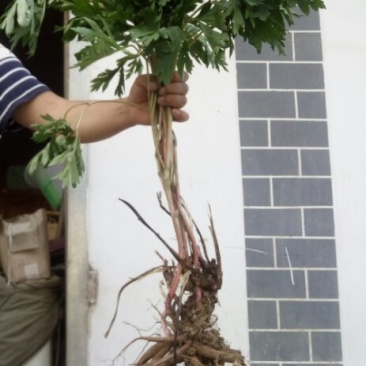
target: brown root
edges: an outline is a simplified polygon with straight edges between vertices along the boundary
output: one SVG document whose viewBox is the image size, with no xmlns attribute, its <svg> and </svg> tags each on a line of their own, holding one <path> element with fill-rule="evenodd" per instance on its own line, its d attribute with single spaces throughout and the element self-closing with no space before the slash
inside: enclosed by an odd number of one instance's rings
<svg viewBox="0 0 366 366">
<path fill-rule="evenodd" d="M 215 252 L 215 258 L 210 260 L 201 256 L 198 265 L 194 260 L 194 255 L 192 251 L 189 256 L 184 258 L 180 257 L 177 264 L 168 266 L 166 259 L 159 269 L 163 274 L 165 282 L 170 291 L 165 304 L 165 310 L 161 317 L 162 328 L 166 331 L 167 337 L 139 337 L 130 343 L 140 340 L 146 341 L 150 346 L 142 352 L 134 366 L 173 366 L 183 362 L 185 366 L 222 366 L 227 363 L 236 366 L 246 366 L 245 360 L 240 351 L 230 348 L 221 335 L 214 312 L 217 301 L 217 295 L 222 285 L 222 276 L 221 259 L 218 242 L 215 232 L 212 218 L 210 215 L 210 229 L 214 244 Z M 140 221 L 162 241 L 161 236 L 151 228 L 132 205 L 121 200 L 132 209 Z M 175 259 L 179 255 L 170 249 Z M 164 246 L 170 247 L 165 241 Z M 126 285 L 120 290 L 120 295 Z M 152 271 L 143 273 L 144 276 Z"/>
<path fill-rule="evenodd" d="M 135 364 L 135 366 L 173 366 L 183 362 L 187 366 L 220 366 L 228 363 L 237 366 L 246 366 L 245 361 L 240 351 L 232 349 L 227 345 L 216 326 L 216 320 L 213 313 L 217 301 L 215 292 L 209 292 L 205 291 L 200 301 L 196 300 L 193 294 L 181 305 L 179 317 L 178 321 L 172 321 L 175 326 L 175 333 L 173 337 L 149 338 L 140 338 L 153 343 L 144 353 L 143 353 Z M 171 319 L 174 314 L 170 314 Z"/>
</svg>

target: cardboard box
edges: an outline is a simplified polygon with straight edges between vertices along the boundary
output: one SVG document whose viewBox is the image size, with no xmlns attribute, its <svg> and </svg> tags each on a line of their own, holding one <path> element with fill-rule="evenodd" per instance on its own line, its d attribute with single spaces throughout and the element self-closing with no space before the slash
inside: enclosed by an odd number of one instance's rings
<svg viewBox="0 0 366 366">
<path fill-rule="evenodd" d="M 48 211 L 46 212 L 47 216 L 47 222 L 48 240 L 51 241 L 59 238 L 60 234 L 60 224 L 59 226 L 60 220 L 60 212 Z"/>
<path fill-rule="evenodd" d="M 46 279 L 51 276 L 50 259 L 47 230 L 47 218 L 45 209 L 40 209 L 32 214 L 21 215 L 8 220 L 0 220 L 0 260 L 2 269 L 9 283 L 17 283 L 29 280 Z"/>
</svg>

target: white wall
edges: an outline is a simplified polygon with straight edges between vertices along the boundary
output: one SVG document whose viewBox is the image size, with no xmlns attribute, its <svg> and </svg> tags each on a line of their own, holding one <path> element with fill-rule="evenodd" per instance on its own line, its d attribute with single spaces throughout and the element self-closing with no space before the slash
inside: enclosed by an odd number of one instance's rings
<svg viewBox="0 0 366 366">
<path fill-rule="evenodd" d="M 335 220 L 339 276 L 344 366 L 364 365 L 366 354 L 365 342 L 366 338 L 366 288 L 365 284 L 366 272 L 365 260 L 366 256 L 366 136 L 366 46 L 365 38 L 366 32 L 366 2 L 362 0 L 350 0 L 346 2 L 339 0 L 330 0 L 326 2 L 327 8 L 321 15 L 325 68 L 326 88 L 330 141 L 335 211 Z"/>
<path fill-rule="evenodd" d="M 87 231 L 90 265 L 99 272 L 99 293 L 97 303 L 91 314 L 90 333 L 88 351 L 90 366 L 108 365 L 127 343 L 139 334 L 137 330 L 151 327 L 158 318 L 157 312 L 151 311 L 151 302 L 162 309 L 162 300 L 158 287 L 160 276 L 155 275 L 134 285 L 125 292 L 119 307 L 117 321 L 109 337 L 105 340 L 104 335 L 114 312 L 118 290 L 127 280 L 161 263 L 155 253 L 156 249 L 165 257 L 170 258 L 163 246 L 135 217 L 118 199 L 123 198 L 132 203 L 152 226 L 175 247 L 170 219 L 159 209 L 156 194 L 161 190 L 155 167 L 150 128 L 138 127 L 127 131 L 109 140 L 88 146 L 87 221 Z M 178 154 L 182 193 L 193 215 L 209 244 L 212 244 L 208 228 L 208 204 L 211 205 L 223 257 L 224 285 L 220 295 L 219 325 L 226 338 L 235 348 L 239 348 L 246 354 L 248 349 L 247 330 L 243 213 L 237 106 L 235 63 L 233 59 L 229 64 L 230 73 L 220 73 L 197 68 L 189 81 L 190 91 L 187 109 L 191 115 L 190 122 L 175 127 L 178 140 Z M 93 67 L 83 78 L 89 79 L 106 66 L 106 62 Z M 91 99 L 113 97 L 112 90 L 109 95 L 96 93 L 88 95 Z M 135 360 L 135 351 L 125 354 L 127 365 Z"/>
</svg>

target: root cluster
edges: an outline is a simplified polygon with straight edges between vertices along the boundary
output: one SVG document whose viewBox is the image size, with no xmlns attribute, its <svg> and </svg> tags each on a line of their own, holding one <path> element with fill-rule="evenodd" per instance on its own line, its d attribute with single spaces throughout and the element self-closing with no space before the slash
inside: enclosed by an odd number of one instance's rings
<svg viewBox="0 0 366 366">
<path fill-rule="evenodd" d="M 199 265 L 195 266 L 192 254 L 183 260 L 179 256 L 143 218 L 133 206 L 126 201 L 122 200 L 136 215 L 139 220 L 160 239 L 178 261 L 176 265 L 168 266 L 166 259 L 163 266 L 152 269 L 131 280 L 121 288 L 118 297 L 116 311 L 106 335 L 108 335 L 115 320 L 120 297 L 124 289 L 134 282 L 158 270 L 163 273 L 165 284 L 170 290 L 174 287 L 174 292 L 170 291 L 165 302 L 165 310 L 161 317 L 161 324 L 166 336 L 139 337 L 132 341 L 129 345 L 137 341 L 147 341 L 148 345 L 133 366 L 171 366 L 183 363 L 187 366 L 220 366 L 226 364 L 231 364 L 235 366 L 246 366 L 244 358 L 239 350 L 232 349 L 224 340 L 217 325 L 217 320 L 214 314 L 215 307 L 218 302 L 218 292 L 222 285 L 222 277 L 221 258 L 212 218 L 210 228 L 215 249 L 216 258 L 209 260 L 202 236 L 196 226 L 200 237 L 204 255 L 199 255 Z M 180 285 L 176 283 L 178 274 Z"/>
<path fill-rule="evenodd" d="M 170 314 L 169 317 L 173 323 L 171 326 L 174 330 L 174 334 L 168 337 L 148 337 L 142 339 L 152 343 L 145 351 L 136 362 L 135 366 L 171 366 L 183 363 L 187 366 L 216 366 L 228 363 L 235 365 L 245 366 L 244 356 L 237 350 L 231 349 L 220 334 L 220 330 L 216 327 L 216 319 L 213 314 L 217 298 L 215 291 L 203 291 L 201 300 L 197 301 L 196 296 L 192 293 L 181 306 L 179 314 Z"/>
</svg>

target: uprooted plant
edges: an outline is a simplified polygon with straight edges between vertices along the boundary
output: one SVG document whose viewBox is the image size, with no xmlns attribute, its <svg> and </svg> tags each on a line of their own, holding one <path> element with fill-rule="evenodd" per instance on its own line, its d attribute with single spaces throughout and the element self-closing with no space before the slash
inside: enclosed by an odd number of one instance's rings
<svg viewBox="0 0 366 366">
<path fill-rule="evenodd" d="M 142 71 L 144 65 L 163 84 L 169 83 L 175 69 L 182 75 L 186 72 L 191 73 L 195 62 L 220 70 L 225 69 L 227 53 L 233 53 L 235 38 L 241 38 L 254 46 L 260 52 L 263 43 L 269 43 L 272 48 L 284 53 L 287 28 L 299 13 L 309 14 L 310 10 L 318 10 L 324 7 L 323 0 L 132 0 L 14 0 L 3 17 L 1 26 L 11 35 L 14 44 L 22 40 L 28 41 L 36 33 L 33 19 L 41 19 L 47 6 L 54 6 L 63 11 L 73 14 L 63 28 L 65 41 L 79 40 L 87 43 L 76 55 L 77 65 L 83 69 L 101 58 L 116 54 L 116 67 L 104 71 L 93 80 L 92 89 L 106 88 L 114 77 L 118 78 L 115 94 L 122 95 L 126 78 Z M 211 216 L 210 226 L 216 257 L 209 260 L 202 236 L 191 217 L 180 192 L 177 163 L 176 139 L 172 127 L 172 117 L 169 108 L 158 107 L 156 94 L 152 93 L 149 98 L 149 105 L 158 171 L 167 204 L 167 211 L 171 217 L 179 249 L 174 250 L 158 236 L 169 249 L 175 261 L 171 265 L 164 259 L 162 264 L 164 279 L 169 289 L 160 321 L 164 334 L 160 337 L 146 337 L 142 339 L 153 344 L 142 355 L 135 364 L 150 366 L 171 365 L 181 362 L 191 366 L 232 364 L 245 365 L 244 359 L 239 351 L 232 350 L 222 338 L 213 318 L 213 313 L 222 281 L 222 272 L 219 247 Z M 77 178 L 69 179 L 73 171 L 77 176 L 82 172 L 69 167 L 69 173 L 64 174 L 65 183 L 77 183 Z M 55 157 L 49 159 L 47 151 L 40 161 L 45 165 L 53 165 Z M 126 202 L 144 224 L 149 227 L 136 210 Z M 76 160 L 70 159 L 71 163 L 83 167 L 78 156 Z M 76 137 L 72 142 L 76 145 L 80 142 Z M 61 133 L 53 131 L 50 136 Z M 57 121 L 63 126 L 63 121 Z"/>
<path fill-rule="evenodd" d="M 169 290 L 165 300 L 165 308 L 161 315 L 162 336 L 138 337 L 125 347 L 122 352 L 132 343 L 136 341 L 144 341 L 152 344 L 139 358 L 135 364 L 141 366 L 146 365 L 169 365 L 184 362 L 188 365 L 212 365 L 228 363 L 245 366 L 244 359 L 240 351 L 231 349 L 220 334 L 214 313 L 215 307 L 218 301 L 217 296 L 222 284 L 222 276 L 221 259 L 218 241 L 216 235 L 213 220 L 210 213 L 210 229 L 214 246 L 216 259 L 209 259 L 203 237 L 184 205 L 180 207 L 184 210 L 177 215 L 182 219 L 186 221 L 182 237 L 187 237 L 189 245 L 184 257 L 181 251 L 177 252 L 148 224 L 137 210 L 128 201 L 122 200 L 134 213 L 137 217 L 164 245 L 172 255 L 176 263 L 171 266 L 165 258 L 162 265 L 151 269 L 126 283 L 120 290 L 115 313 L 105 336 L 109 335 L 117 315 L 119 300 L 126 287 L 150 274 L 158 271 L 163 273 L 164 280 Z M 170 215 L 172 214 L 159 201 L 162 209 Z M 194 238 L 197 233 L 199 244 Z M 202 255 L 199 249 L 203 250 Z"/>
</svg>

